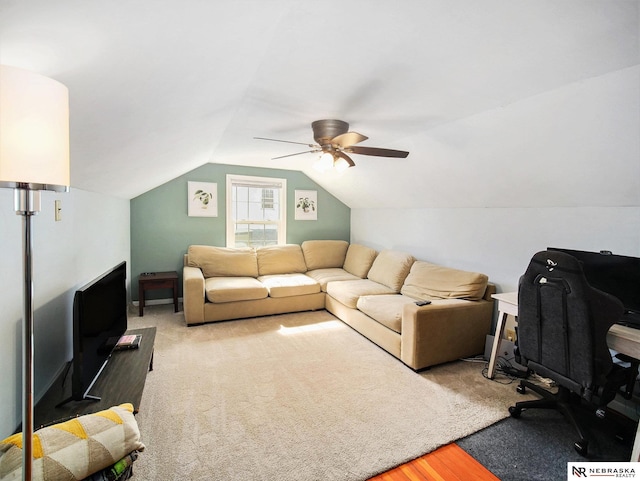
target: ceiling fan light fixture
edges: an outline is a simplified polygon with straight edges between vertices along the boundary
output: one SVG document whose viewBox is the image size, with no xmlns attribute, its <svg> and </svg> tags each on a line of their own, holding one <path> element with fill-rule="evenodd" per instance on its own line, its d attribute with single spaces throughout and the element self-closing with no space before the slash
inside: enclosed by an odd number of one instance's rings
<svg viewBox="0 0 640 481">
<path fill-rule="evenodd" d="M 313 164 L 313 168 L 321 173 L 331 170 L 341 173 L 355 165 L 349 154 L 356 154 L 379 157 L 406 158 L 410 152 L 383 148 L 365 147 L 356 145 L 369 138 L 356 132 L 349 131 L 349 123 L 334 119 L 326 119 L 312 122 L 312 127 L 316 144 L 307 144 L 298 142 L 260 137 L 254 137 L 255 139 L 296 144 L 306 145 L 313 150 L 284 155 L 272 158 L 272 160 L 309 153 L 317 153 L 322 152 L 321 157 Z"/>
<path fill-rule="evenodd" d="M 314 164 L 313 167 L 316 170 L 320 172 L 325 172 L 331 169 L 334 165 L 334 158 L 332 154 L 328 152 L 324 152 L 320 157 Z"/>
<path fill-rule="evenodd" d="M 346 170 L 351 166 L 344 158 L 340 157 L 336 158 L 333 164 L 334 169 L 338 172 L 340 173 L 345 171 Z"/>
</svg>

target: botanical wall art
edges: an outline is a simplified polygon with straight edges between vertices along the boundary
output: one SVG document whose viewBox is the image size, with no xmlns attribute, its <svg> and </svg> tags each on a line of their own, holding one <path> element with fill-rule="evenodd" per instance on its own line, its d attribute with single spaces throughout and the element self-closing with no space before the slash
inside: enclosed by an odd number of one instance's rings
<svg viewBox="0 0 640 481">
<path fill-rule="evenodd" d="M 295 220 L 317 220 L 317 211 L 318 207 L 317 202 L 317 191 L 305 190 L 295 190 Z"/>
<path fill-rule="evenodd" d="M 217 183 L 199 182 L 188 181 L 188 216 L 207 217 L 218 217 L 217 194 Z"/>
</svg>

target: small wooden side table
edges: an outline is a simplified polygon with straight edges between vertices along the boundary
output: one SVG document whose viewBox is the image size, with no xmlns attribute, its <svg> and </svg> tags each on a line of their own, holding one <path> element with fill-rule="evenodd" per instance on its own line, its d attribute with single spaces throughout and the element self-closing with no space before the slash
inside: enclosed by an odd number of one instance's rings
<svg viewBox="0 0 640 481">
<path fill-rule="evenodd" d="M 139 277 L 139 316 L 143 316 L 143 311 L 145 304 L 145 291 L 156 289 L 172 289 L 175 312 L 178 312 L 178 274 L 174 270 L 169 272 L 160 272 L 142 273 Z"/>
</svg>

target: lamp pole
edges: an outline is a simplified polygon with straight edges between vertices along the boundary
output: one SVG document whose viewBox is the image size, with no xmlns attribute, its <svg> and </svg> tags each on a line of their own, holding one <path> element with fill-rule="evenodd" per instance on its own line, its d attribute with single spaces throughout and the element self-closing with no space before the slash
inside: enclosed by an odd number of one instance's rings
<svg viewBox="0 0 640 481">
<path fill-rule="evenodd" d="M 33 474 L 34 390 L 34 335 L 33 274 L 31 218 L 41 210 L 40 190 L 63 192 L 69 191 L 69 112 L 68 89 L 55 80 L 11 66 L 0 65 L 0 187 L 13 189 L 16 214 L 23 216 L 23 288 L 24 304 L 22 365 L 23 369 L 22 388 L 23 395 L 22 412 L 22 480 L 31 481 Z"/>
<path fill-rule="evenodd" d="M 40 192 L 36 190 L 30 190 L 27 185 L 20 185 L 15 189 L 14 199 L 16 214 L 22 216 L 23 232 L 23 286 L 24 308 L 23 337 L 23 411 L 22 415 L 23 449 L 23 481 L 32 481 L 33 453 L 34 409 L 33 405 L 34 393 L 34 368 L 33 364 L 34 342 L 33 285 L 33 268 L 31 222 L 31 218 L 40 211 Z"/>
</svg>

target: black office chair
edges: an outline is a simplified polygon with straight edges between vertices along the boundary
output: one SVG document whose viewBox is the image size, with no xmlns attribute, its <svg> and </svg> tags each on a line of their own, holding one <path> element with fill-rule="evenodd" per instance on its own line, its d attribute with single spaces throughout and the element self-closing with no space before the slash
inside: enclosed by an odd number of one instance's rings
<svg viewBox="0 0 640 481">
<path fill-rule="evenodd" d="M 518 297 L 518 324 L 517 347 L 519 362 L 542 377 L 554 380 L 559 388 L 555 394 L 525 379 L 520 382 L 517 392 L 524 393 L 527 387 L 541 395 L 543 399 L 520 402 L 508 409 L 512 417 L 518 418 L 523 410 L 534 408 L 558 409 L 566 417 L 578 432 L 579 438 L 574 447 L 580 455 L 587 456 L 588 442 L 586 431 L 579 425 L 571 406 L 584 400 L 596 408 L 596 416 L 603 417 L 605 412 L 604 407 L 614 398 L 619 387 L 625 384 L 630 375 L 628 371 L 613 363 L 606 339 L 609 328 L 621 318 L 624 310 L 621 303 L 617 298 L 591 287 L 588 283 L 577 259 L 565 253 L 552 251 L 542 251 L 534 255 L 525 273 L 520 279 Z"/>
</svg>

